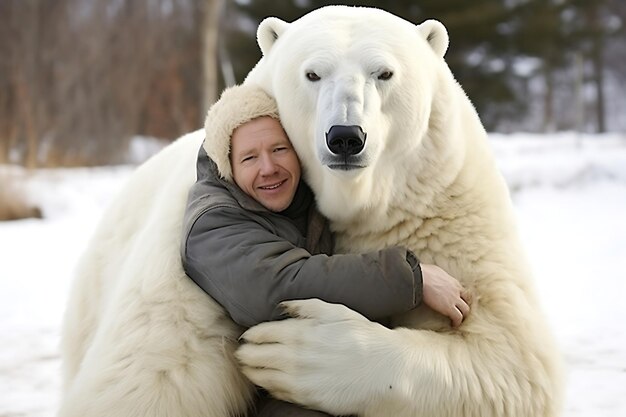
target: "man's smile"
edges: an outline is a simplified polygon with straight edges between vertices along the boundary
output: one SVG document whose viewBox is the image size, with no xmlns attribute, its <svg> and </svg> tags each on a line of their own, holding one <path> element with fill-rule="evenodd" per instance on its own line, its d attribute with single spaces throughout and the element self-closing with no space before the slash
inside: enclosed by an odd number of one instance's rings
<svg viewBox="0 0 626 417">
<path fill-rule="evenodd" d="M 268 185 L 261 186 L 257 187 L 263 190 L 272 190 L 277 188 L 284 184 L 287 180 L 287 179 L 281 181 L 280 182 L 269 185 Z"/>
</svg>

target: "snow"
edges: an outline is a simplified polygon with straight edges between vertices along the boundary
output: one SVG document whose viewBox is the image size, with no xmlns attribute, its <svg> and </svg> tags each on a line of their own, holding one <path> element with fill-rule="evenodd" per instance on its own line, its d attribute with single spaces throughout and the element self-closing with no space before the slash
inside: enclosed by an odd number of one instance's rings
<svg viewBox="0 0 626 417">
<path fill-rule="evenodd" d="M 564 417 L 621 417 L 626 415 L 626 303 L 621 301 L 626 291 L 626 163 L 626 137 L 618 135 L 593 136 L 567 133 L 548 136 L 522 134 L 490 136 L 498 164 L 510 187 L 522 238 L 534 272 L 541 300 L 566 360 L 568 384 Z M 27 175 L 23 187 L 28 196 L 43 209 L 44 218 L 0 223 L 0 416 L 54 416 L 60 397 L 60 362 L 58 352 L 60 323 L 74 266 L 79 255 L 84 248 L 105 206 L 133 170 L 131 166 L 109 168 L 42 170 Z"/>
</svg>

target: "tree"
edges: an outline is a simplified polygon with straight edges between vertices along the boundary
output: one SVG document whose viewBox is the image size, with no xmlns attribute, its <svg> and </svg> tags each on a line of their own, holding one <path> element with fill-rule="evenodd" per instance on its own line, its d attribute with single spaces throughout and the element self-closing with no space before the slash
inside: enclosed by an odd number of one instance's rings
<svg viewBox="0 0 626 417">
<path fill-rule="evenodd" d="M 165 137 L 174 137 L 201 126 L 202 83 L 200 2 L 193 0 L 123 0 L 112 2 L 101 0 L 2 0 L 0 4 L 0 82 L 0 162 L 9 160 L 29 166 L 116 163 L 124 160 L 130 138 L 138 133 Z"/>
<path fill-rule="evenodd" d="M 202 5 L 202 14 L 203 18 L 202 25 L 202 49 L 203 83 L 204 90 L 202 106 L 203 112 L 206 112 L 210 106 L 218 97 L 219 80 L 218 63 L 218 39 L 220 24 L 220 18 L 223 14 L 225 4 L 224 0 L 203 0 Z"/>
<path fill-rule="evenodd" d="M 519 3 L 514 9 L 519 28 L 517 32 L 514 44 L 519 55 L 539 58 L 542 64 L 542 75 L 545 81 L 544 112 L 544 130 L 551 130 L 561 127 L 583 126 L 585 121 L 575 121 L 573 126 L 563 126 L 564 115 L 556 113 L 556 109 L 567 109 L 573 107 L 566 104 L 557 107 L 556 93 L 568 89 L 582 92 L 583 88 L 571 88 L 581 84 L 590 84 L 596 93 L 593 107 L 594 111 L 596 131 L 601 132 L 606 131 L 605 92 L 605 76 L 608 70 L 605 49 L 610 41 L 619 37 L 623 40 L 622 24 L 614 24 L 619 13 L 625 10 L 618 0 L 600 0 L 591 2 L 584 0 L 527 0 Z M 557 84 L 557 76 L 563 86 L 559 88 Z M 582 70 L 583 80 L 578 74 Z M 584 99 L 577 96 L 577 101 Z"/>
</svg>

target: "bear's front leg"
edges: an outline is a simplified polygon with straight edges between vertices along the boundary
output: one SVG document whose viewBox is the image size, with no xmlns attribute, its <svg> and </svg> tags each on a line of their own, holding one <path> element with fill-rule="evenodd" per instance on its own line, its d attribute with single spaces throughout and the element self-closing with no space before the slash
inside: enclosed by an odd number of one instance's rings
<svg viewBox="0 0 626 417">
<path fill-rule="evenodd" d="M 242 338 L 246 343 L 239 348 L 236 354 L 241 363 L 244 374 L 256 384 L 268 390 L 274 397 L 336 415 L 369 415 L 383 403 L 389 392 L 394 390 L 399 373 L 395 373 L 391 364 L 394 354 L 393 331 L 369 320 L 344 306 L 313 299 L 286 302 L 282 304 L 293 319 L 259 324 L 243 334 Z"/>
</svg>

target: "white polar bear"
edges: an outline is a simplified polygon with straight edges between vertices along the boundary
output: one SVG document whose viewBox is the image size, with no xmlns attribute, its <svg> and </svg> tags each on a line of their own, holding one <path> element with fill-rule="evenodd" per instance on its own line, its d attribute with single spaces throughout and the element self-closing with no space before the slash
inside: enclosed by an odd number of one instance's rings
<svg viewBox="0 0 626 417">
<path fill-rule="evenodd" d="M 356 414 L 362 416 L 557 416 L 561 397 L 559 358 L 539 308 L 516 233 L 508 192 L 491 156 L 484 130 L 469 100 L 455 81 L 443 59 L 448 41 L 444 26 L 431 20 L 416 26 L 378 9 L 332 6 L 314 11 L 290 24 L 271 17 L 259 25 L 258 40 L 264 55 L 245 82 L 259 84 L 276 97 L 283 123 L 297 149 L 321 210 L 330 218 L 340 251 L 361 252 L 402 243 L 415 251 L 423 262 L 434 262 L 458 278 L 475 293 L 471 314 L 459 330 L 451 329 L 445 319 L 424 308 L 395 319 L 393 330 L 369 321 L 345 307 L 310 299 L 285 303 L 295 319 L 257 325 L 244 334 L 247 343 L 236 352 L 248 377 L 277 396 L 335 414 Z M 174 143 L 139 169 L 105 215 L 81 262 L 66 312 L 62 347 L 65 373 L 65 393 L 59 416 L 223 416 L 244 414 L 254 391 L 235 364 L 234 353 L 241 330 L 184 274 L 179 257 L 182 218 L 188 190 L 195 178 L 195 157 L 203 137 L 201 131 Z"/>
<path fill-rule="evenodd" d="M 330 7 L 313 12 L 291 24 L 269 18 L 260 25 L 258 35 L 264 58 L 247 79 L 267 87 L 278 102 L 282 121 L 299 155 L 321 211 L 331 220 L 339 252 L 363 252 L 399 244 L 414 250 L 423 263 L 436 263 L 457 278 L 475 294 L 471 314 L 459 330 L 452 330 L 446 319 L 423 307 L 394 320 L 395 328 L 391 330 L 367 320 L 344 307 L 314 300 L 285 303 L 296 319 L 260 325 L 243 334 L 248 343 L 237 352 L 248 377 L 278 397 L 335 414 L 357 414 L 361 416 L 556 416 L 560 406 L 559 357 L 541 314 L 515 228 L 513 211 L 507 188 L 493 161 L 485 132 L 470 101 L 458 85 L 443 58 L 448 45 L 447 31 L 439 22 L 429 21 L 417 26 L 377 9 Z M 338 138 L 332 132 L 339 127 L 347 132 Z"/>
<path fill-rule="evenodd" d="M 243 415 L 252 399 L 253 387 L 240 372 L 233 355 L 241 332 L 224 311 L 185 275 L 180 258 L 182 223 L 188 192 L 196 177 L 195 168 L 197 153 L 204 138 L 203 132 L 199 131 L 180 139 L 149 160 L 136 171 L 104 215 L 78 267 L 64 318 L 61 348 L 64 376 L 64 395 L 58 415 L 77 417 L 129 417 L 220 416 Z"/>
</svg>

